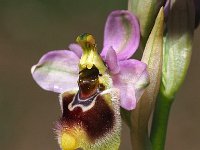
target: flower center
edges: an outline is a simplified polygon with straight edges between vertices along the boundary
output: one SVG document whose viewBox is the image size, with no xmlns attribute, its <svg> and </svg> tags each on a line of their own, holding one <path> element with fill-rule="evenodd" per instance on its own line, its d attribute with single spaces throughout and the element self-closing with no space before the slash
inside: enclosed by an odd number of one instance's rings
<svg viewBox="0 0 200 150">
<path fill-rule="evenodd" d="M 94 65 L 91 69 L 87 69 L 87 68 L 83 70 L 79 73 L 79 78 L 78 82 L 79 90 L 74 97 L 72 101 L 68 106 L 68 109 L 73 112 L 74 108 L 78 107 L 82 108 L 83 113 L 84 112 L 90 109 L 95 105 L 96 99 L 103 90 L 105 90 L 105 86 L 101 83 L 100 83 L 99 79 L 100 73 L 99 75 L 99 71 Z"/>
<path fill-rule="evenodd" d="M 79 87 L 79 92 L 81 100 L 82 99 L 86 99 L 90 97 L 99 92 L 99 70 L 94 66 L 90 69 L 85 69 L 80 72 L 79 77 L 78 83 Z"/>
<path fill-rule="evenodd" d="M 68 107 L 70 111 L 74 111 L 72 110 L 77 107 L 81 107 L 83 111 L 86 111 L 90 109 L 94 106 L 96 99 L 100 93 L 101 91 L 105 90 L 105 85 L 102 81 L 102 76 L 105 75 L 107 68 L 104 63 L 101 57 L 98 53 L 96 47 L 95 40 L 93 36 L 89 34 L 85 33 L 77 37 L 76 41 L 82 48 L 83 52 L 82 56 L 80 60 L 79 69 L 79 77 L 78 82 L 79 90 L 76 94 L 72 101 L 69 105 Z"/>
</svg>

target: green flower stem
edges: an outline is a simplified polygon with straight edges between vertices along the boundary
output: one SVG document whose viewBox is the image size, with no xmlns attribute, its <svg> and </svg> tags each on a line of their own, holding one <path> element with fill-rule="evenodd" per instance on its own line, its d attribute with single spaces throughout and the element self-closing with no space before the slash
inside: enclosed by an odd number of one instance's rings
<svg viewBox="0 0 200 150">
<path fill-rule="evenodd" d="M 171 106 L 174 100 L 174 96 L 178 91 L 182 84 L 185 78 L 188 68 L 190 61 L 192 49 L 192 43 L 194 28 L 194 22 L 195 18 L 194 17 L 194 6 L 193 1 L 189 0 L 171 0 L 171 4 L 172 4 L 170 12 L 168 18 L 167 29 L 167 33 L 165 37 L 163 49 L 163 60 L 161 85 L 160 92 L 157 98 L 153 119 L 151 132 L 150 137 L 152 144 L 153 150 L 163 150 L 164 148 L 167 130 L 168 120 Z"/>
<path fill-rule="evenodd" d="M 166 137 L 168 121 L 170 111 L 173 100 L 167 97 L 160 92 L 157 99 L 154 112 L 152 125 L 150 137 L 152 145 L 153 150 L 164 150 Z"/>
</svg>

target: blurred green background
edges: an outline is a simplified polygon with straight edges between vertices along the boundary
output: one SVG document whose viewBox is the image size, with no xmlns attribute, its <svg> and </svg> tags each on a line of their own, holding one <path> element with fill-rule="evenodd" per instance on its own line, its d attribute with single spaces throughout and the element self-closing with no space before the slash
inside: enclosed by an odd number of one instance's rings
<svg viewBox="0 0 200 150">
<path fill-rule="evenodd" d="M 76 35 L 86 32 L 91 33 L 95 36 L 98 43 L 98 48 L 101 49 L 102 45 L 104 25 L 107 15 L 113 10 L 127 8 L 127 1 L 121 0 L 111 0 L 107 1 L 97 0 L 70 0 L 0 0 L 0 150 L 54 150 L 59 149 L 53 130 L 55 121 L 60 117 L 60 109 L 57 94 L 42 90 L 34 81 L 31 76 L 30 69 L 32 65 L 36 63 L 43 54 L 51 50 L 60 49 L 67 49 L 69 43 L 75 42 Z M 199 90 L 200 80 L 200 49 L 199 29 L 195 31 L 194 47 L 192 60 L 186 80 L 178 95 L 172 109 L 169 124 L 166 146 L 166 150 L 195 150 L 200 149 L 200 110 L 200 94 Z M 124 126 L 121 149 L 126 150 L 130 149 L 129 133 L 125 125 Z"/>
</svg>

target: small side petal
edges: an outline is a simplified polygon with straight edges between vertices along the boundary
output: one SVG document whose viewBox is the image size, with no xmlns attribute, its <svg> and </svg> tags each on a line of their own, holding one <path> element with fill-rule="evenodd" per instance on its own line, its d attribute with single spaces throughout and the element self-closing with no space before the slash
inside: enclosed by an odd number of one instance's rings
<svg viewBox="0 0 200 150">
<path fill-rule="evenodd" d="M 46 90 L 55 92 L 60 93 L 70 90 L 76 89 L 78 88 L 77 84 L 78 76 L 78 72 L 79 74 L 78 67 L 79 59 L 74 53 L 67 50 L 58 50 L 56 51 L 52 51 L 47 53 L 39 60 L 38 64 L 34 65 L 31 69 L 31 72 L 34 79 L 40 87 Z"/>
<path fill-rule="evenodd" d="M 131 85 L 127 84 L 125 85 L 127 86 L 121 86 L 120 91 L 121 105 L 120 103 L 121 107 L 122 107 L 127 110 L 130 110 L 135 109 L 136 105 L 137 101 L 136 103 L 135 91 L 134 87 L 130 84 Z"/>
<path fill-rule="evenodd" d="M 110 48 L 107 53 L 106 56 L 105 61 L 108 66 L 110 72 L 113 74 L 119 73 L 119 67 L 117 57 L 115 50 L 111 47 Z"/>
<path fill-rule="evenodd" d="M 82 55 L 82 49 L 80 45 L 73 43 L 69 45 L 69 49 L 75 53 L 80 59 Z"/>
<path fill-rule="evenodd" d="M 148 74 L 146 68 L 146 64 L 136 60 L 131 59 L 129 60 L 119 62 L 120 70 L 121 71 L 117 74 L 112 76 L 113 81 L 115 86 L 120 89 L 121 99 L 121 107 L 125 108 L 123 109 L 131 110 L 135 108 L 136 106 L 136 104 L 142 95 L 145 89 L 149 83 L 149 79 Z"/>
<path fill-rule="evenodd" d="M 140 31 L 138 21 L 136 17 L 130 12 L 125 10 L 116 10 L 118 11 L 113 11 L 108 17 L 105 27 L 104 36 L 104 48 L 102 51 L 102 55 L 105 56 L 110 47 L 113 47 L 114 51 L 115 49 L 119 60 L 124 60 L 130 58 L 134 53 L 138 47 L 139 46 L 140 36 Z"/>
</svg>

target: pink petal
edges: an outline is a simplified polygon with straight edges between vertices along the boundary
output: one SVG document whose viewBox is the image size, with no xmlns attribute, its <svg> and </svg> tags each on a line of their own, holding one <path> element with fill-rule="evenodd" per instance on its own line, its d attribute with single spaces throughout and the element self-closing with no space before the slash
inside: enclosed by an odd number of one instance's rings
<svg viewBox="0 0 200 150">
<path fill-rule="evenodd" d="M 75 53 L 80 59 L 82 55 L 82 47 L 81 49 L 80 45 L 73 43 L 69 45 L 69 49 Z"/>
<path fill-rule="evenodd" d="M 121 97 L 121 107 L 128 110 L 134 109 L 138 100 L 139 100 L 143 93 L 145 89 L 149 82 L 149 79 L 148 74 L 146 68 L 146 64 L 136 60 L 130 59 L 131 60 L 127 60 L 119 62 L 120 72 L 117 74 L 112 76 L 113 81 L 114 85 L 115 86 L 120 89 Z"/>
<path fill-rule="evenodd" d="M 34 79 L 40 87 L 46 90 L 61 93 L 70 90 L 76 89 L 78 88 L 77 83 L 79 70 L 78 67 L 79 59 L 76 55 L 76 54 L 70 51 L 66 50 L 55 50 L 57 51 L 52 51 L 47 53 L 39 60 L 38 64 L 34 65 L 31 69 L 32 75 Z"/>
<path fill-rule="evenodd" d="M 104 36 L 104 48 L 102 51 L 102 55 L 105 56 L 110 47 L 113 47 L 114 51 L 115 49 L 119 60 L 124 60 L 130 58 L 134 53 L 138 47 L 139 46 L 140 36 L 140 31 L 138 21 L 136 17 L 130 12 L 126 10 L 119 10 L 111 12 L 111 13 L 108 17 L 105 27 Z"/>
<path fill-rule="evenodd" d="M 117 57 L 115 50 L 111 47 L 110 46 L 110 51 L 109 49 L 106 55 L 105 61 L 108 66 L 109 71 L 113 74 L 115 74 L 119 72 L 119 67 Z"/>
</svg>

